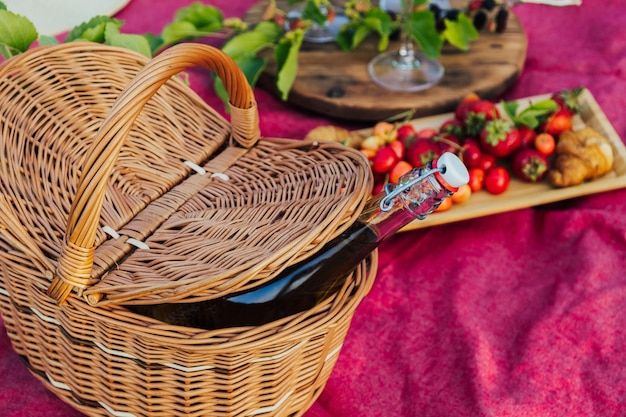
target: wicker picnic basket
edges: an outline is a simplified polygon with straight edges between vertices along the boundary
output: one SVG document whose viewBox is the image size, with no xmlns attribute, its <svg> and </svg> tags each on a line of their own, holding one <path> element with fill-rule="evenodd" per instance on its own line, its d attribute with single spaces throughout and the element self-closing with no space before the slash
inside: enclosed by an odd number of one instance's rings
<svg viewBox="0 0 626 417">
<path fill-rule="evenodd" d="M 356 151 L 332 142 L 314 142 L 260 137 L 256 100 L 247 81 L 233 61 L 216 48 L 193 43 L 175 46 L 150 60 L 130 51 L 92 43 L 79 42 L 35 48 L 0 65 L 0 309 L 14 348 L 30 369 L 50 390 L 84 414 L 96 416 L 291 416 L 303 414 L 320 394 L 334 366 L 356 307 L 372 286 L 376 268 L 376 253 L 361 263 L 340 291 L 312 309 L 262 326 L 208 330 L 170 325 L 129 311 L 125 305 L 207 300 L 267 282 L 285 267 L 310 255 L 357 219 L 373 184 L 367 161 Z M 207 68 L 221 79 L 228 94 L 230 122 L 200 99 L 177 74 L 191 67 Z"/>
</svg>

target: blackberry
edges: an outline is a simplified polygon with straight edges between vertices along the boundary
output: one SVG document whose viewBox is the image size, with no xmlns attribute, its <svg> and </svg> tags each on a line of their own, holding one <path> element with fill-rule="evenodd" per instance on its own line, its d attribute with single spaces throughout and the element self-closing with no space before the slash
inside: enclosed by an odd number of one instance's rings
<svg viewBox="0 0 626 417">
<path fill-rule="evenodd" d="M 502 33 L 506 30 L 509 12 L 507 8 L 503 6 L 498 10 L 498 11 L 495 17 L 496 29 L 494 30 L 498 33 Z"/>
<path fill-rule="evenodd" d="M 429 4 L 429 10 L 436 16 L 434 17 L 438 17 L 442 14 L 442 10 L 441 8 L 438 4 L 432 3 Z"/>
<path fill-rule="evenodd" d="M 482 9 L 478 9 L 480 10 L 477 10 L 473 17 L 473 24 L 476 29 L 477 30 L 481 30 L 485 28 L 488 18 L 487 12 Z"/>
<path fill-rule="evenodd" d="M 435 27 L 437 32 L 441 32 L 445 30 L 446 29 L 445 22 L 443 18 L 437 18 L 435 22 Z"/>
<path fill-rule="evenodd" d="M 482 8 L 488 11 L 492 11 L 496 6 L 496 0 L 482 0 L 481 8 Z"/>
<path fill-rule="evenodd" d="M 435 21 L 435 25 L 436 29 L 438 32 L 442 32 L 445 28 L 444 17 L 444 11 L 439 5 L 432 3 L 430 4 L 429 5 L 429 9 L 432 13 L 434 17 Z"/>
<path fill-rule="evenodd" d="M 449 20 L 452 21 L 457 21 L 460 13 L 460 10 L 458 9 L 449 9 L 445 11 L 445 13 L 444 18 Z"/>
</svg>

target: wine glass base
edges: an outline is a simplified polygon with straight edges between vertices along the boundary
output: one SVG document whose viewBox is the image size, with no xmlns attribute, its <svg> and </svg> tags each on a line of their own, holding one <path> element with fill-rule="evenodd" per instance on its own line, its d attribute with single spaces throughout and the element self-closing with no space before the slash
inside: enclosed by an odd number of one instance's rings
<svg viewBox="0 0 626 417">
<path fill-rule="evenodd" d="M 410 60 L 401 56 L 398 51 L 391 51 L 377 56 L 368 63 L 368 72 L 371 78 L 377 85 L 390 90 L 402 92 L 413 92 L 425 90 L 439 83 L 444 74 L 444 69 L 439 61 L 429 58 L 420 51 L 414 51 L 414 58 Z"/>
</svg>

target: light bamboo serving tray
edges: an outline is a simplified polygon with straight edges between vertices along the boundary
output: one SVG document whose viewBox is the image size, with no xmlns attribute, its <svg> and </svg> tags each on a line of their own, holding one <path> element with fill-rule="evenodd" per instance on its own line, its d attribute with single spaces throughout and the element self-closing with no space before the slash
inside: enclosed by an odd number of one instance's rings
<svg viewBox="0 0 626 417">
<path fill-rule="evenodd" d="M 455 205 L 447 211 L 433 213 L 423 220 L 416 220 L 402 230 L 409 230 L 422 228 L 485 216 L 564 200 L 626 187 L 626 148 L 623 142 L 589 90 L 584 90 L 579 100 L 581 107 L 581 117 L 583 122 L 603 135 L 610 143 L 614 151 L 615 161 L 612 171 L 603 177 L 575 186 L 563 188 L 554 188 L 546 181 L 538 183 L 527 183 L 512 177 L 509 189 L 502 195 L 493 195 L 485 191 L 473 193 L 469 200 L 464 203 Z M 443 122 L 453 117 L 453 112 L 440 115 L 416 119 L 410 122 L 418 129 L 427 128 L 439 128 Z M 550 98 L 549 94 L 528 97 L 520 100 L 520 111 L 532 102 Z M 369 129 L 358 131 L 368 135 Z"/>
</svg>

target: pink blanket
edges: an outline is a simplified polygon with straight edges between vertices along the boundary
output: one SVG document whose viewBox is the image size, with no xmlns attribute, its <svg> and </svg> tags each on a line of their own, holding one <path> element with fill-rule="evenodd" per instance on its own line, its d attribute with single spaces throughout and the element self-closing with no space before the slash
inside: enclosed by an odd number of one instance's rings
<svg viewBox="0 0 626 417">
<path fill-rule="evenodd" d="M 332 376 L 317 402 L 310 408 L 305 417 L 478 416 L 626 416 L 626 190 L 622 190 L 401 234 L 382 245 L 378 279 L 372 291 L 359 307 Z M 582 6 L 562 8 L 531 4 L 516 5 L 514 9 L 529 37 L 528 59 L 521 77 L 503 98 L 512 99 L 583 85 L 592 92 L 621 137 L 626 137 L 626 29 L 623 25 L 626 3 L 620 0 L 583 0 Z M 64 416 L 77 417 L 81 415 L 45 389 L 26 369 L 13 351 L 0 320 L 0 417 Z M 262 133 L 271 136 L 300 138 L 316 125 L 337 122 L 295 109 L 258 89 Z M 126 21 L 125 31 L 138 33 L 159 31 L 176 10 L 192 0 L 134 0 L 117 16 Z M 212 1 L 230 16 L 242 16 L 254 1 Z M 220 105 L 198 79 L 191 83 L 215 108 Z"/>
</svg>

